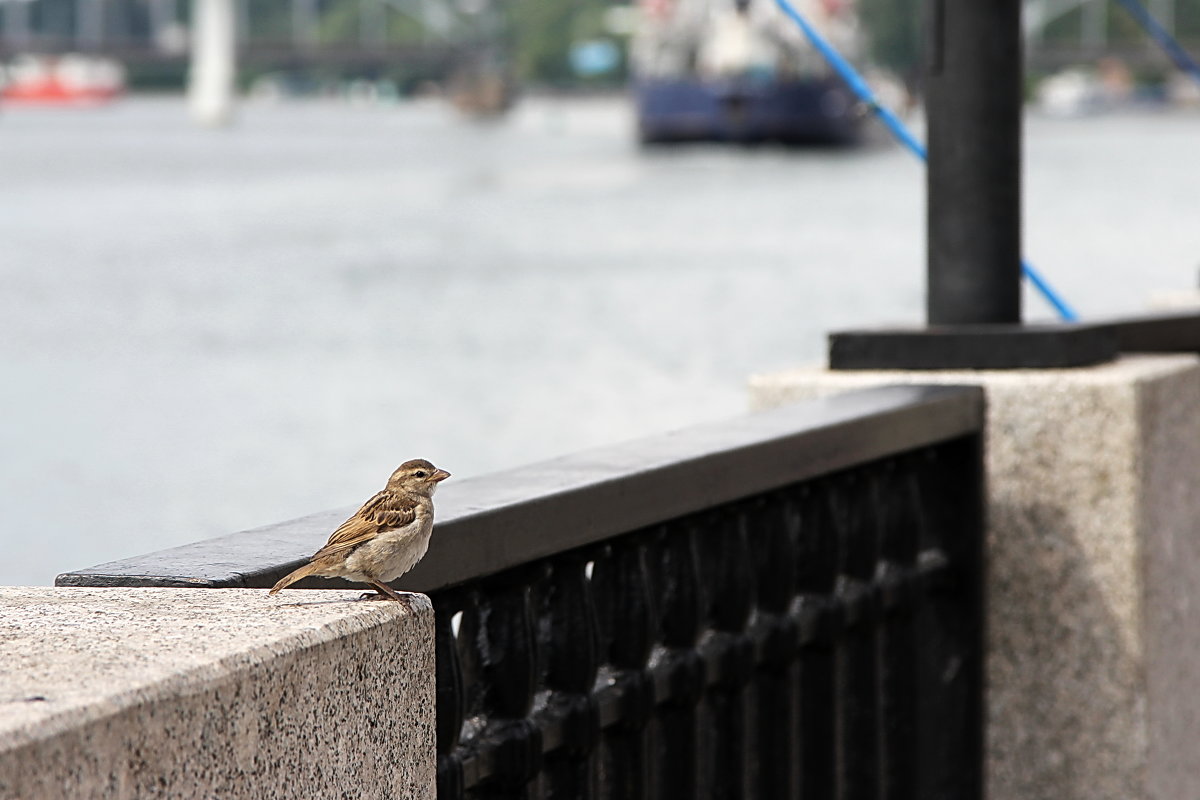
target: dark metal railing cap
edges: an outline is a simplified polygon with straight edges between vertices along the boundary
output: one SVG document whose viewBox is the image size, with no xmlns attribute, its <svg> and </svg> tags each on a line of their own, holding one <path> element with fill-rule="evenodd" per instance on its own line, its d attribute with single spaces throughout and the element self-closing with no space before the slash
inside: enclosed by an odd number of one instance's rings
<svg viewBox="0 0 1200 800">
<path fill-rule="evenodd" d="M 1163 353 L 1168 352 L 1192 353 L 1200 352 L 1200 312 L 1192 311 L 1164 312 L 1133 316 L 1120 317 L 1107 321 L 1117 336 L 1119 349 L 1123 352 Z"/>
<path fill-rule="evenodd" d="M 832 370 L 1059 369 L 1097 365 L 1114 360 L 1119 352 L 1117 337 L 1111 326 L 1099 324 L 998 324 L 994 325 L 950 325 L 833 332 L 829 334 L 829 363 Z"/>
<path fill-rule="evenodd" d="M 447 483 L 436 498 L 438 523 L 426 558 L 396 585 L 409 590 L 432 591 L 673 518 L 904 451 L 980 431 L 983 423 L 983 394 L 977 387 L 908 386 L 868 389 L 583 452 L 511 470 Z M 322 545 L 332 530 L 356 509 L 347 507 L 59 575 L 58 586 L 151 586 L 268 587 Z"/>
<path fill-rule="evenodd" d="M 1105 364 L 1124 353 L 1200 353 L 1200 312 L 1189 311 L 1094 319 L 1086 323 L 1058 324 L 973 325 L 881 328 L 872 330 L 837 331 L 829 334 L 829 363 L 832 370 L 1061 369 Z"/>
</svg>

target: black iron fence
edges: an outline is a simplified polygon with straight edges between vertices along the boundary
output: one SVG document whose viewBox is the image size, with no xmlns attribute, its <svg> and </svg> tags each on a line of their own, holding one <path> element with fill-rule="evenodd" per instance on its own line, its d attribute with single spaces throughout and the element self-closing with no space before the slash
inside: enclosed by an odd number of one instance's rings
<svg viewBox="0 0 1200 800">
<path fill-rule="evenodd" d="M 652 798 L 978 798 L 982 796 L 982 393 L 974 388 L 888 387 L 574 456 L 446 487 L 433 547 L 402 587 L 430 591 L 437 612 L 439 797 Z M 322 542 L 340 511 L 59 576 L 59 585 L 267 586 Z"/>
</svg>

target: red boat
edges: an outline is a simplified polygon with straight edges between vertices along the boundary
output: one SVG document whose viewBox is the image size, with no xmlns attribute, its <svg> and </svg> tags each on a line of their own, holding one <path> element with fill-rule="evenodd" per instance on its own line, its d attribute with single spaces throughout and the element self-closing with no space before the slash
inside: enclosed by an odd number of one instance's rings
<svg viewBox="0 0 1200 800">
<path fill-rule="evenodd" d="M 21 56 L 5 67 L 0 68 L 0 100 L 6 104 L 88 106 L 106 104 L 124 93 L 125 77 L 123 66 L 110 59 L 71 54 L 62 56 Z"/>
</svg>

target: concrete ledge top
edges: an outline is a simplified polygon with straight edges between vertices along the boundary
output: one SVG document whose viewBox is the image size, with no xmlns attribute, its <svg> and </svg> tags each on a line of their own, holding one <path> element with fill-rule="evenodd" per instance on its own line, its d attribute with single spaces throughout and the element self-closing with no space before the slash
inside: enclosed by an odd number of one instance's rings
<svg viewBox="0 0 1200 800">
<path fill-rule="evenodd" d="M 288 590 L 272 598 L 262 589 L 92 588 L 0 587 L 0 732 L 0 752 L 40 740 L 147 701 L 188 692 L 234 671 L 350 634 L 387 624 L 406 624 L 433 612 L 427 597 L 413 595 L 414 612 L 395 602 L 353 602 L 362 592 Z"/>
</svg>

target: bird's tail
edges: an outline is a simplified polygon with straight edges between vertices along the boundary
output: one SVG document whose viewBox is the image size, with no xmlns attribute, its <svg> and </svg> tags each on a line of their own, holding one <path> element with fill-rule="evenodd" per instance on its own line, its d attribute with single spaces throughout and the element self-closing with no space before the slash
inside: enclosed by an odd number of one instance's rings
<svg viewBox="0 0 1200 800">
<path fill-rule="evenodd" d="M 277 582 L 269 592 L 270 595 L 273 595 L 289 585 L 315 573 L 320 567 L 314 563 L 309 563 L 292 572 Z"/>
</svg>

